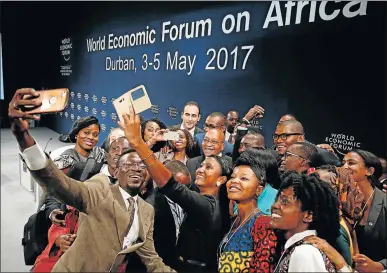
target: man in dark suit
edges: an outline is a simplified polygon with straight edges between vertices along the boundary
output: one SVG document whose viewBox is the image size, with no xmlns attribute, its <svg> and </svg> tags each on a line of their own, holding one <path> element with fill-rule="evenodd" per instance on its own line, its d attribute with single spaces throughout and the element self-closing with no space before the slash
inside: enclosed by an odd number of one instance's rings
<svg viewBox="0 0 387 273">
<path fill-rule="evenodd" d="M 184 109 L 181 115 L 182 121 L 182 123 L 175 126 L 180 128 L 181 129 L 185 129 L 189 131 L 193 137 L 197 134 L 205 132 L 203 130 L 196 126 L 198 122 L 199 122 L 201 117 L 200 113 L 200 109 L 198 103 L 194 101 L 190 101 L 185 104 Z"/>
<path fill-rule="evenodd" d="M 37 118 L 34 116 L 28 115 L 19 108 L 23 106 L 40 106 L 41 102 L 36 91 L 26 88 L 17 90 L 9 105 L 8 115 L 11 120 L 11 127 L 20 147 L 22 157 L 35 180 L 56 198 L 80 211 L 79 227 L 77 237 L 72 246 L 63 255 L 54 267 L 52 272 L 112 272 L 121 271 L 126 264 L 127 254 L 136 252 L 146 266 L 148 272 L 160 271 L 164 272 L 173 270 L 165 265 L 155 251 L 153 237 L 154 209 L 137 195 L 146 178 L 147 168 L 137 153 L 131 150 L 123 154 L 118 161 L 118 184 L 112 185 L 106 175 L 99 174 L 84 182 L 73 180 L 65 175 L 44 152 L 31 136 L 28 131 L 28 123 L 26 119 Z M 22 99 L 24 95 L 30 95 L 33 99 Z"/>
<path fill-rule="evenodd" d="M 216 129 L 220 130 L 225 136 L 226 130 L 226 117 L 222 114 L 224 113 L 217 112 L 213 112 L 207 117 L 204 125 L 204 129 L 206 132 L 210 129 Z M 203 154 L 202 147 L 202 143 L 205 136 L 205 133 L 201 133 L 194 136 L 194 148 L 193 148 L 195 157 Z M 222 149 L 222 153 L 226 155 L 232 155 L 233 149 L 233 145 L 226 141 L 225 137 L 223 137 L 224 148 Z"/>
<path fill-rule="evenodd" d="M 227 157 L 231 160 L 231 158 L 224 153 L 225 145 L 225 139 L 224 132 L 219 129 L 214 128 L 212 129 L 208 129 L 204 136 L 201 144 L 203 152 L 203 155 L 192 158 L 187 161 L 187 166 L 190 172 L 192 179 L 193 183 L 196 179 L 196 171 L 204 160 L 206 156 L 215 155 L 219 155 Z M 232 155 L 232 148 L 231 153 Z"/>
</svg>

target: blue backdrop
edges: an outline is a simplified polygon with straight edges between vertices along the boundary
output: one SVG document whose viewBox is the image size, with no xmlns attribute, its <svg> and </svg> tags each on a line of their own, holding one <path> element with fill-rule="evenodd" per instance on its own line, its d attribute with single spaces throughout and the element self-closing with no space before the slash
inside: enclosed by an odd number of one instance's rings
<svg viewBox="0 0 387 273">
<path fill-rule="evenodd" d="M 271 137 L 280 116 L 288 112 L 294 113 L 304 125 L 307 138 L 316 143 L 330 142 L 340 153 L 357 146 L 380 154 L 385 152 L 385 130 L 380 132 L 381 124 L 385 124 L 385 66 L 385 37 L 386 29 L 383 23 L 386 14 L 377 3 L 340 3 L 330 2 L 321 7 L 321 3 L 308 4 L 301 11 L 295 2 L 287 8 L 286 2 L 275 3 L 263 2 L 231 3 L 201 8 L 176 8 L 180 4 L 162 3 L 152 3 L 152 9 L 147 10 L 146 5 L 136 9 L 128 3 L 112 2 L 108 12 L 94 16 L 94 20 L 83 19 L 78 29 L 58 37 L 58 56 L 60 63 L 59 72 L 61 76 L 60 87 L 69 87 L 72 97 L 65 111 L 53 117 L 52 128 L 62 133 L 68 132 L 77 117 L 95 114 L 103 125 L 101 141 L 106 137 L 110 128 L 116 126 L 117 117 L 111 101 L 136 86 L 144 84 L 154 107 L 143 113 L 144 118 L 158 117 L 168 125 L 181 123 L 180 115 L 185 101 L 196 100 L 201 107 L 202 114 L 201 127 L 206 116 L 213 111 L 227 112 L 232 109 L 238 110 L 242 116 L 256 103 L 267 109 L 261 124 L 268 146 L 272 143 Z M 169 26 L 211 19 L 211 35 L 189 39 L 162 40 L 163 22 L 171 21 Z M 108 50 L 109 33 L 116 37 L 146 30 L 148 25 L 148 31 L 154 30 L 154 43 Z M 176 52 L 181 56 L 196 57 L 192 72 L 167 69 L 167 56 Z M 106 68 L 106 58 L 117 59 L 130 59 L 130 71 L 111 71 Z M 240 22 L 240 32 L 235 30 L 228 34 L 222 32 L 222 23 L 227 14 L 234 18 L 235 26 Z M 88 39 L 97 40 L 105 36 L 105 50 L 88 52 Z M 147 69 L 143 70 L 145 54 L 148 61 Z M 367 125 L 367 130 L 359 130 L 359 124 Z M 383 118 L 383 123 L 374 120 L 376 116 Z M 228 19 L 225 25 L 230 28 L 232 19 Z M 169 12 L 165 5 L 175 5 Z M 268 18 L 272 18 L 271 22 L 264 22 Z M 211 71 L 206 66 L 214 67 Z"/>
</svg>

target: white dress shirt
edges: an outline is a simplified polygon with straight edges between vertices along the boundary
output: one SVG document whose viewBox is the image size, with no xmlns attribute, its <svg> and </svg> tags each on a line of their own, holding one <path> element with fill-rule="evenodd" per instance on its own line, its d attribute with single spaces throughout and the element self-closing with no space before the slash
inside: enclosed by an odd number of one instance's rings
<svg viewBox="0 0 387 273">
<path fill-rule="evenodd" d="M 296 247 L 291 255 L 289 263 L 288 272 L 327 272 L 325 264 L 323 257 L 321 253 L 318 249 L 311 245 L 307 244 L 304 244 Z M 317 232 L 314 230 L 308 230 L 303 232 L 297 233 L 288 239 L 285 245 L 285 249 L 289 248 L 290 246 L 306 237 L 313 235 L 317 235 Z"/>
<path fill-rule="evenodd" d="M 114 175 L 110 174 L 108 167 L 108 164 L 104 164 L 101 168 L 100 173 L 102 173 L 106 175 L 107 176 L 111 176 L 111 177 Z"/>
<path fill-rule="evenodd" d="M 188 130 L 189 132 L 192 136 L 193 138 L 194 136 L 194 134 L 196 126 L 195 126 L 190 130 Z M 183 122 L 180 127 L 180 129 L 185 129 L 184 125 L 183 127 Z"/>
<path fill-rule="evenodd" d="M 124 249 L 130 246 L 138 239 L 139 235 L 139 226 L 138 207 L 138 203 L 137 205 L 138 199 L 138 195 L 132 197 L 135 201 L 134 203 L 135 207 L 135 211 L 134 218 L 132 225 L 129 230 L 128 234 L 125 237 L 123 243 L 123 249 Z M 128 198 L 131 197 L 127 192 L 120 187 L 119 188 L 119 189 L 125 202 L 127 209 L 129 209 L 129 203 Z M 129 212 L 128 215 L 129 217 Z"/>
<path fill-rule="evenodd" d="M 227 141 L 227 143 L 231 134 L 226 130 L 225 135 L 225 141 Z"/>
<path fill-rule="evenodd" d="M 37 142 L 35 145 L 28 148 L 24 150 L 21 154 L 26 164 L 30 170 L 39 170 L 44 168 L 48 165 L 48 161 L 46 156 L 44 152 L 41 148 Z M 139 223 L 138 210 L 138 206 L 137 201 L 138 197 L 137 195 L 133 197 L 135 200 L 135 214 L 133 222 L 131 226 L 127 235 L 124 239 L 123 244 L 123 249 L 131 245 L 138 239 L 139 233 Z M 129 202 L 127 199 L 131 196 L 120 187 L 119 189 L 125 202 L 127 209 L 129 208 Z M 129 211 L 128 216 L 129 218 Z"/>
</svg>

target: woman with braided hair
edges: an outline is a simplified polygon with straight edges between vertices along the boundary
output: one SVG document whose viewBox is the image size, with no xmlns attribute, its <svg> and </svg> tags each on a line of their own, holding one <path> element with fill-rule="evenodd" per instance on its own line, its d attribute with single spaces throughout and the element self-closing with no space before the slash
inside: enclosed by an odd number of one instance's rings
<svg viewBox="0 0 387 273">
<path fill-rule="evenodd" d="M 309 176 L 297 173 L 293 171 L 284 173 L 281 178 L 282 184 L 279 190 L 276 201 L 272 209 L 271 227 L 280 231 L 277 234 L 279 241 L 278 247 L 284 246 L 282 254 L 276 267 L 275 272 L 335 272 L 336 270 L 334 266 L 325 254 L 310 244 L 305 242 L 306 238 L 316 235 L 325 240 L 330 244 L 334 246 L 340 230 L 339 217 L 339 203 L 337 198 L 331 187 L 327 183 L 323 183 L 317 176 Z M 282 239 L 285 243 L 284 245 L 280 243 Z"/>
</svg>

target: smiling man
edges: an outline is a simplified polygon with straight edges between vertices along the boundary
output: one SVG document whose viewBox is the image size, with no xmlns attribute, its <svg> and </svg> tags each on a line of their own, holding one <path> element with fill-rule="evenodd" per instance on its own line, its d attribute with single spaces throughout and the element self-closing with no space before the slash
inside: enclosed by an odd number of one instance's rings
<svg viewBox="0 0 387 273">
<path fill-rule="evenodd" d="M 196 171 L 204 160 L 207 157 L 211 155 L 216 155 L 228 157 L 230 159 L 230 157 L 223 154 L 225 143 L 225 134 L 220 130 L 215 128 L 213 129 L 208 129 L 204 135 L 202 143 L 202 149 L 203 155 L 192 158 L 187 161 L 187 166 L 190 172 L 191 176 L 193 180 L 191 181 L 195 181 L 196 177 Z"/>
<path fill-rule="evenodd" d="M 200 109 L 198 103 L 194 101 L 190 101 L 185 104 L 184 109 L 181 115 L 182 121 L 182 122 L 180 126 L 181 129 L 187 129 L 191 134 L 193 138 L 195 134 L 202 133 L 204 132 L 204 131 L 198 127 L 196 127 L 197 123 L 199 122 L 201 117 L 200 113 Z"/>
<path fill-rule="evenodd" d="M 108 176 L 111 182 L 115 184 L 115 177 L 114 177 L 117 166 L 118 159 L 119 159 L 121 154 L 126 150 L 130 149 L 130 146 L 128 140 L 124 137 L 119 137 L 110 144 L 107 148 L 107 164 L 103 165 L 101 169 L 101 173 L 103 173 Z"/>
<path fill-rule="evenodd" d="M 147 174 L 146 167 L 137 153 L 133 149 L 121 154 L 116 172 L 119 184 L 111 185 L 105 174 L 98 174 L 84 182 L 77 181 L 66 176 L 44 152 L 29 133 L 27 119 L 37 119 L 37 117 L 29 115 L 21 110 L 21 106 L 41 106 L 39 99 L 22 99 L 26 94 L 34 98 L 40 97 L 34 89 L 24 88 L 16 91 L 9 105 L 8 114 L 11 121 L 12 131 L 18 142 L 21 155 L 34 179 L 57 199 L 75 208 L 80 211 L 79 226 L 76 239 L 72 245 L 54 266 L 52 272 L 110 272 L 125 271 L 127 264 L 127 254 L 136 252 L 147 268 L 147 272 L 168 272 L 172 269 L 165 265 L 155 251 L 153 238 L 154 220 L 154 209 L 138 196 L 141 186 L 144 182 Z"/>
</svg>

